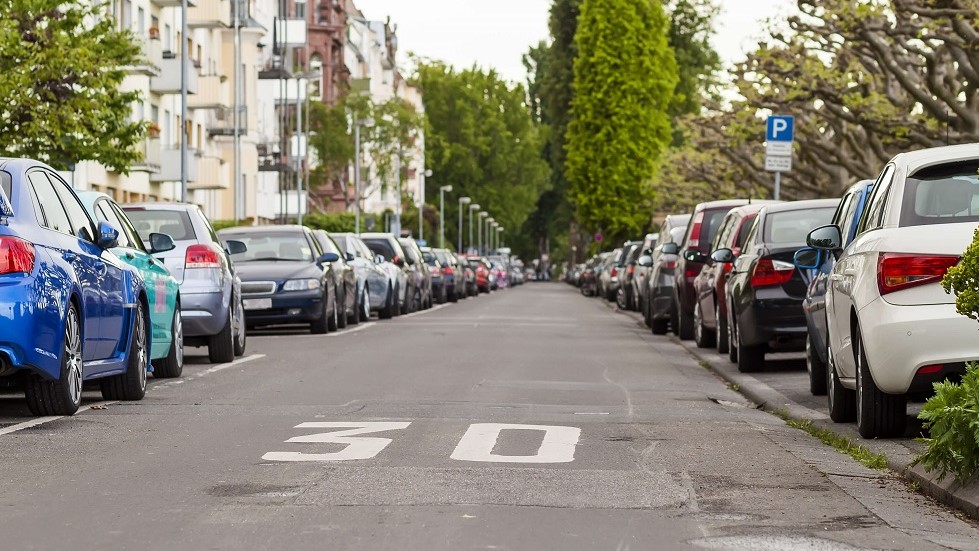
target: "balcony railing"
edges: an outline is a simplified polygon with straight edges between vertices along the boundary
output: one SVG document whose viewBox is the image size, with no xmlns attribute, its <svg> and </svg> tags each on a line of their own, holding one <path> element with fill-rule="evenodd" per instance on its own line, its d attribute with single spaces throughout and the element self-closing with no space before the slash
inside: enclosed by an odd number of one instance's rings
<svg viewBox="0 0 979 551">
<path fill-rule="evenodd" d="M 151 92 L 159 94 L 179 94 L 181 90 L 181 61 L 179 55 L 173 56 L 172 53 L 170 57 L 164 56 L 161 61 L 160 74 L 151 78 L 150 85 Z M 188 59 L 187 66 L 187 86 L 189 94 L 196 94 L 198 89 L 198 71 L 192 66 L 192 61 Z"/>
<path fill-rule="evenodd" d="M 132 170 L 139 172 L 159 173 L 161 169 L 161 143 L 159 137 L 146 137 L 137 147 L 141 155 L 141 160 L 132 166 Z"/>
<path fill-rule="evenodd" d="M 151 3 L 157 6 L 162 7 L 181 7 L 181 0 L 151 0 Z M 196 7 L 198 3 L 198 0 L 188 0 L 188 7 Z M 206 2 L 210 0 L 201 0 Z"/>
<path fill-rule="evenodd" d="M 230 0 L 204 0 L 196 7 L 188 9 L 188 14 L 187 25 L 191 28 L 212 28 L 229 27 L 232 25 L 231 16 L 232 8 Z"/>
<path fill-rule="evenodd" d="M 171 146 L 160 149 L 160 171 L 156 173 L 152 174 L 150 178 L 152 182 L 175 182 L 181 180 L 181 165 L 180 150 L 179 146 Z M 200 164 L 200 151 L 193 149 L 188 149 L 187 156 L 187 178 L 188 182 L 194 182 L 198 179 Z"/>
<path fill-rule="evenodd" d="M 207 155 L 202 155 L 199 159 L 199 169 L 198 176 L 189 187 L 191 189 L 229 189 L 231 185 L 231 176 L 230 165 L 220 158 Z"/>
<path fill-rule="evenodd" d="M 257 147 L 259 162 L 259 171 L 270 172 L 292 172 L 295 168 L 290 162 L 288 155 L 281 151 L 280 144 L 276 143 L 259 143 Z"/>
<path fill-rule="evenodd" d="M 126 69 L 132 74 L 139 74 L 154 77 L 160 76 L 161 72 L 161 67 L 163 59 L 162 54 L 162 48 L 159 39 L 148 39 L 143 41 L 142 46 L 142 57 L 139 62 Z"/>
<path fill-rule="evenodd" d="M 188 107 L 192 109 L 218 109 L 227 108 L 231 103 L 231 82 L 226 76 L 218 75 L 206 75 L 198 77 L 198 85 L 197 94 L 193 97 L 188 99 Z"/>
<path fill-rule="evenodd" d="M 215 109 L 208 114 L 207 125 L 208 131 L 210 136 L 234 136 L 234 108 Z M 242 105 L 239 109 L 238 134 L 243 135 L 247 134 L 248 130 L 247 106 Z"/>
</svg>

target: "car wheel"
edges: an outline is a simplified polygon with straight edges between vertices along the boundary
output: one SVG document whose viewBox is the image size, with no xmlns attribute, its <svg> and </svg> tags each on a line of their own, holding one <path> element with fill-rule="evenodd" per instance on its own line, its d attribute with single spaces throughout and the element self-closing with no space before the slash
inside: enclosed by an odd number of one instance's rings
<svg viewBox="0 0 979 551">
<path fill-rule="evenodd" d="M 640 298 L 640 306 L 643 316 L 643 322 L 647 327 L 651 327 L 651 317 L 649 309 L 648 301 Z"/>
<path fill-rule="evenodd" d="M 369 288 L 367 284 L 365 283 L 359 305 L 358 317 L 360 322 L 366 322 L 370 320 L 371 310 Z"/>
<path fill-rule="evenodd" d="M 423 299 L 422 294 L 420 289 L 416 289 L 411 302 L 411 312 L 419 312 L 425 308 L 425 304 Z"/>
<path fill-rule="evenodd" d="M 346 328 L 348 324 L 348 319 L 346 305 L 346 291 L 345 287 L 342 296 L 343 297 L 337 297 L 335 304 L 335 313 L 337 320 L 337 326 L 340 330 Z"/>
<path fill-rule="evenodd" d="M 811 394 L 818 396 L 827 394 L 827 385 L 826 364 L 819 357 L 812 343 L 811 336 L 807 335 L 806 340 L 806 364 L 809 377 Z"/>
<path fill-rule="evenodd" d="M 329 331 L 337 331 L 339 328 L 339 312 L 342 308 L 342 304 L 338 303 L 339 299 L 335 286 L 334 288 L 332 313 L 327 318 L 328 327 Z"/>
<path fill-rule="evenodd" d="M 178 377 L 182 374 L 183 362 L 183 342 L 182 321 L 179 304 L 175 308 L 174 315 L 171 327 L 171 345 L 167 356 L 154 362 L 154 378 L 174 378 Z"/>
<path fill-rule="evenodd" d="M 137 301 L 127 357 L 127 369 L 123 374 L 104 378 L 100 380 L 101 392 L 105 400 L 122 400 L 131 401 L 140 400 L 145 396 L 147 376 L 147 368 L 149 364 L 149 344 L 147 327 L 150 323 L 142 302 Z"/>
<path fill-rule="evenodd" d="M 834 422 L 841 423 L 851 422 L 855 420 L 856 416 L 856 391 L 845 388 L 841 383 L 836 371 L 831 348 L 827 347 L 827 364 L 826 368 L 827 380 L 827 400 L 830 417 Z"/>
<path fill-rule="evenodd" d="M 725 354 L 729 352 L 730 338 L 728 330 L 726 317 L 720 316 L 719 303 L 715 297 L 715 322 L 717 327 L 715 333 L 716 349 L 719 354 Z"/>
<path fill-rule="evenodd" d="M 728 318 L 728 357 L 730 362 L 737 363 L 738 359 L 738 352 L 736 330 L 736 326 L 737 322 L 730 315 Z"/>
<path fill-rule="evenodd" d="M 902 436 L 905 431 L 907 415 L 907 396 L 903 394 L 890 394 L 882 392 L 876 385 L 871 374 L 862 343 L 862 337 L 858 328 L 854 341 L 854 352 L 857 363 L 856 416 L 856 420 L 858 431 L 863 438 L 890 438 Z"/>
<path fill-rule="evenodd" d="M 311 334 L 327 334 L 329 331 L 329 321 L 330 317 L 328 311 L 329 305 L 328 292 L 325 292 L 323 298 L 321 316 L 317 319 L 310 323 L 310 330 Z"/>
<path fill-rule="evenodd" d="M 389 285 L 387 291 L 387 298 L 385 302 L 385 306 L 379 311 L 379 319 L 391 319 L 395 314 L 397 298 L 396 290 Z"/>
<path fill-rule="evenodd" d="M 678 325 L 675 331 L 678 337 L 682 340 L 691 340 L 694 336 L 694 320 L 692 314 L 688 314 L 683 311 L 682 307 L 678 307 Z"/>
<path fill-rule="evenodd" d="M 675 300 L 671 301 L 671 306 L 669 322 L 670 330 L 674 335 L 678 335 L 679 319 L 676 301 Z"/>
<path fill-rule="evenodd" d="M 739 372 L 745 373 L 761 371 L 764 367 L 764 362 L 765 352 L 764 345 L 756 345 L 748 346 L 743 343 L 740 329 L 737 333 L 738 350 L 737 355 L 737 365 Z"/>
<path fill-rule="evenodd" d="M 703 327 L 702 310 L 699 300 L 694 309 L 694 341 L 698 348 L 709 348 L 715 345 L 711 331 Z"/>
<path fill-rule="evenodd" d="M 616 307 L 619 309 L 624 310 L 626 309 L 626 298 L 624 289 L 620 288 L 616 293 L 615 300 Z"/>
<path fill-rule="evenodd" d="M 361 321 L 363 297 L 363 292 L 357 293 L 355 284 L 355 291 L 354 289 L 355 298 L 353 306 L 352 314 L 348 316 L 347 321 L 349 325 L 358 325 Z M 366 283 L 363 288 L 366 289 Z"/>
<path fill-rule="evenodd" d="M 219 333 L 210 337 L 208 347 L 208 354 L 210 363 L 227 363 L 234 360 L 234 307 L 229 304 L 228 317 L 225 325 Z"/>
<path fill-rule="evenodd" d="M 54 381 L 47 380 L 37 375 L 31 375 L 26 379 L 25 395 L 30 412 L 37 416 L 54 416 L 73 415 L 80 407 L 83 382 L 83 363 L 81 333 L 81 326 L 76 306 L 70 302 L 65 318 L 65 327 L 61 358 L 61 367 L 59 379 Z"/>
<path fill-rule="evenodd" d="M 247 330 L 243 304 L 240 298 L 238 299 L 236 313 L 236 329 L 234 339 L 234 354 L 237 358 L 245 354 L 247 342 Z"/>
</svg>

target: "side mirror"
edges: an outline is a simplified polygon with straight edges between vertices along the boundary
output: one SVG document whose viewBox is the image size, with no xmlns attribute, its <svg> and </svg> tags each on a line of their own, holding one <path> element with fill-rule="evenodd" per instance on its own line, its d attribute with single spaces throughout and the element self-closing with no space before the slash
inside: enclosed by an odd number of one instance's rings
<svg viewBox="0 0 979 551">
<path fill-rule="evenodd" d="M 317 263 L 322 264 L 329 263 L 333 263 L 340 260 L 339 254 L 328 252 L 323 254 L 317 258 Z"/>
<path fill-rule="evenodd" d="M 688 250 L 684 252 L 684 259 L 690 262 L 706 263 L 710 258 L 696 250 Z"/>
<path fill-rule="evenodd" d="M 639 257 L 636 262 L 638 266 L 645 267 L 649 267 L 653 265 L 652 257 L 648 254 L 644 254 L 644 255 Z"/>
<path fill-rule="evenodd" d="M 392 262 L 399 267 L 404 267 L 405 263 L 404 259 L 403 259 L 396 255 L 396 256 L 393 257 Z"/>
<path fill-rule="evenodd" d="M 118 243 L 119 231 L 106 221 L 100 221 L 98 224 L 98 235 L 96 243 L 98 246 L 104 249 L 109 249 L 117 246 Z"/>
<path fill-rule="evenodd" d="M 375 255 L 374 260 L 375 264 L 382 264 L 386 261 L 383 255 Z"/>
<path fill-rule="evenodd" d="M 840 228 L 835 225 L 825 225 L 812 230 L 807 237 L 807 245 L 812 248 L 824 250 L 835 251 L 842 249 L 842 237 Z"/>
<path fill-rule="evenodd" d="M 171 236 L 167 234 L 159 233 L 150 233 L 149 235 L 150 253 L 155 254 L 172 250 L 176 248 L 176 246 Z"/>
<path fill-rule="evenodd" d="M 241 254 L 247 252 L 247 247 L 245 243 L 241 241 L 237 240 L 228 240 L 225 242 L 225 246 L 228 253 L 232 255 Z"/>
<path fill-rule="evenodd" d="M 710 256 L 711 260 L 717 263 L 730 263 L 735 260 L 733 251 L 728 248 L 722 248 L 714 251 Z"/>
<path fill-rule="evenodd" d="M 642 256 L 651 256 L 653 253 L 653 248 L 651 247 L 646 249 L 642 252 Z"/>
<path fill-rule="evenodd" d="M 347 262 L 351 262 L 355 260 L 355 255 L 354 257 L 353 253 L 347 252 L 346 255 L 346 260 Z"/>
<path fill-rule="evenodd" d="M 673 242 L 669 242 L 671 243 L 666 243 L 662 246 L 661 251 L 662 254 L 677 255 L 679 252 L 679 246 Z"/>
<path fill-rule="evenodd" d="M 793 260 L 797 268 L 806 269 L 817 269 L 822 263 L 822 252 L 818 249 L 807 247 L 796 251 Z"/>
</svg>

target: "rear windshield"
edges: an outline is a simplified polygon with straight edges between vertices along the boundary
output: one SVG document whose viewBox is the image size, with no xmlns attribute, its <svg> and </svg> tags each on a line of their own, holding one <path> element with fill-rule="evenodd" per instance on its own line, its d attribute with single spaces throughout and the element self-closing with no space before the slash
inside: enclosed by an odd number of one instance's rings
<svg viewBox="0 0 979 551">
<path fill-rule="evenodd" d="M 906 180 L 900 223 L 900 227 L 934 224 L 941 224 L 979 221 L 979 160 L 930 167 L 920 170 Z"/>
<path fill-rule="evenodd" d="M 197 240 L 191 219 L 186 211 L 178 210 L 148 210 L 136 208 L 137 209 L 124 209 L 140 237 L 145 242 L 149 242 L 149 233 L 160 233 L 169 235 L 174 241 Z"/>
<path fill-rule="evenodd" d="M 256 232 L 254 233 L 236 233 L 222 236 L 243 242 L 247 248 L 246 252 L 232 256 L 233 261 L 238 262 L 276 261 L 295 262 L 313 262 L 313 251 L 304 234 L 289 232 Z"/>
<path fill-rule="evenodd" d="M 426 264 L 430 265 L 434 265 L 438 260 L 436 254 L 430 251 L 422 251 L 422 255 L 424 260 Z"/>
<path fill-rule="evenodd" d="M 386 260 L 390 260 L 397 256 L 389 241 L 385 239 L 372 239 L 368 238 L 363 240 L 368 247 L 374 254 L 383 256 Z"/>
<path fill-rule="evenodd" d="M 342 257 L 346 255 L 342 252 L 339 247 L 333 239 L 326 234 L 318 234 L 320 246 L 323 248 L 323 251 L 340 255 Z"/>
<path fill-rule="evenodd" d="M 765 219 L 764 242 L 768 244 L 776 244 L 805 243 L 808 234 L 817 227 L 829 224 L 836 210 L 835 206 L 815 209 L 783 211 L 768 214 Z"/>
<path fill-rule="evenodd" d="M 704 218 L 701 227 L 701 233 L 699 240 L 698 248 L 702 253 L 707 254 L 722 221 L 729 210 L 719 209 L 709 210 L 704 211 Z"/>
</svg>

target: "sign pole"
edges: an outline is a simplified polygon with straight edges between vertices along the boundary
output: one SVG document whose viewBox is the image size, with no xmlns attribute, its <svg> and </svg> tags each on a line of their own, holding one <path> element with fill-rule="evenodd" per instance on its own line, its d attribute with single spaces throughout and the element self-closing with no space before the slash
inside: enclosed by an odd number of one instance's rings
<svg viewBox="0 0 979 551">
<path fill-rule="evenodd" d="M 778 201 L 780 194 L 780 176 L 781 172 L 777 171 L 774 174 L 774 200 Z"/>
</svg>

